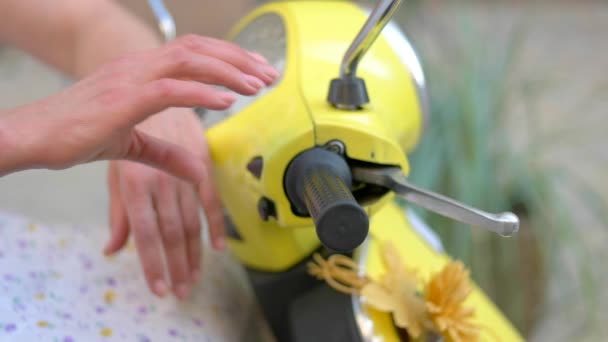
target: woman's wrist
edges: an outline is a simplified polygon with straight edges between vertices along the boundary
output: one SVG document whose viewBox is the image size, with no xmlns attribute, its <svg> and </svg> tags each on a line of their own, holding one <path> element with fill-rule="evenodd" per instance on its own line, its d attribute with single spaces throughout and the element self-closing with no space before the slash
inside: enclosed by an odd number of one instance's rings
<svg viewBox="0 0 608 342">
<path fill-rule="evenodd" d="M 9 111 L 0 112 L 0 176 L 2 176 L 19 171 L 34 168 L 39 168 L 43 167 L 32 158 L 32 148 L 35 144 L 35 131 L 30 134 L 21 134 L 22 131 L 19 126 L 19 121 L 15 119 L 21 114 L 15 114 L 13 110 Z"/>
<path fill-rule="evenodd" d="M 6 120 L 7 114 L 0 112 L 0 177 L 12 172 L 16 165 L 15 155 L 14 140 L 10 133 L 11 129 L 8 126 L 8 120 Z"/>
</svg>

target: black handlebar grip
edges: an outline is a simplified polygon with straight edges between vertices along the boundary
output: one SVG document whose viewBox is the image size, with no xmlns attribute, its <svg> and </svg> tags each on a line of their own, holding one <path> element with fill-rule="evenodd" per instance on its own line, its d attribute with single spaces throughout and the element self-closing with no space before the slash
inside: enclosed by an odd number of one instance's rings
<svg viewBox="0 0 608 342">
<path fill-rule="evenodd" d="M 286 173 L 286 188 L 288 195 L 294 207 L 300 214 L 309 215 L 313 219 L 317 235 L 322 244 L 332 250 L 339 252 L 349 252 L 359 246 L 367 237 L 369 226 L 368 216 L 354 198 L 350 189 L 351 179 L 350 169 L 342 157 L 332 152 L 319 148 L 315 148 L 302 153 L 293 160 Z"/>
<path fill-rule="evenodd" d="M 363 242 L 368 233 L 368 219 L 366 214 L 355 200 L 351 192 L 341 179 L 327 170 L 320 169 L 310 171 L 303 176 L 302 183 L 303 197 L 307 208 L 315 223 L 317 234 L 322 243 L 332 250 L 343 252 L 351 251 Z"/>
</svg>

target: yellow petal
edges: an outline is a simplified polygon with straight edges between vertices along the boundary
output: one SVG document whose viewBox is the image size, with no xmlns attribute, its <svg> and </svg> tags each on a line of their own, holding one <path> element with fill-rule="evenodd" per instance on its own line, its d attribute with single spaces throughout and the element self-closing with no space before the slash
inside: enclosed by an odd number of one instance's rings
<svg viewBox="0 0 608 342">
<path fill-rule="evenodd" d="M 406 329 L 409 335 L 414 338 L 418 338 L 422 332 L 421 323 L 410 317 L 408 312 L 404 310 L 397 310 L 394 315 L 395 324 L 399 327 Z"/>
<path fill-rule="evenodd" d="M 406 297 L 399 298 L 399 304 L 394 313 L 394 319 L 396 325 L 407 330 L 409 335 L 416 339 L 422 334 L 422 325 L 424 324 L 425 316 L 425 307 L 424 302 L 413 293 L 412 293 Z"/>
<path fill-rule="evenodd" d="M 464 342 L 475 341 L 478 334 L 478 327 L 469 320 L 474 316 L 474 310 L 463 306 L 466 299 L 472 290 L 469 280 L 469 273 L 460 261 L 452 261 L 445 265 L 443 269 L 432 277 L 424 290 L 424 295 L 426 302 L 426 308 L 431 321 L 447 341 L 455 342 L 460 341 Z"/>
<path fill-rule="evenodd" d="M 394 310 L 395 306 L 395 299 L 391 295 L 385 288 L 374 282 L 370 282 L 364 286 L 361 291 L 361 295 L 369 305 L 381 311 L 390 312 Z"/>
<path fill-rule="evenodd" d="M 347 294 L 357 294 L 362 286 L 369 280 L 364 276 L 360 276 L 357 271 L 357 265 L 353 260 L 345 256 L 337 254 L 330 256 L 327 261 L 320 256 L 317 252 L 313 256 L 313 261 L 307 263 L 308 273 L 320 280 L 324 280 L 331 287 L 337 291 Z"/>
<path fill-rule="evenodd" d="M 392 242 L 387 240 L 383 242 L 382 247 L 382 254 L 385 265 L 387 269 L 387 274 L 401 269 L 403 267 L 398 249 L 396 247 Z"/>
</svg>

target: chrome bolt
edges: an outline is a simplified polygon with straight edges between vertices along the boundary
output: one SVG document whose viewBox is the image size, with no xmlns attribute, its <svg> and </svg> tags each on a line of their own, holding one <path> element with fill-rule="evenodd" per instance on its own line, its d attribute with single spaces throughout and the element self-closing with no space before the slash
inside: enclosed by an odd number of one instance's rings
<svg viewBox="0 0 608 342">
<path fill-rule="evenodd" d="M 342 142 L 337 140 L 335 140 L 328 142 L 326 145 L 326 149 L 334 153 L 342 155 L 345 153 L 345 146 Z"/>
</svg>

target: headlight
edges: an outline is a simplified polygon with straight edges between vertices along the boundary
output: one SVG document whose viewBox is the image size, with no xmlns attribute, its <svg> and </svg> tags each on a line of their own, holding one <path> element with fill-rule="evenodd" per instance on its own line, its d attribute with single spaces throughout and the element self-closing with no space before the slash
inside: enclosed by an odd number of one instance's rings
<svg viewBox="0 0 608 342">
<path fill-rule="evenodd" d="M 280 16 L 274 14 L 268 13 L 255 18 L 252 22 L 247 25 L 234 37 L 233 42 L 239 46 L 247 50 L 256 52 L 264 56 L 273 67 L 283 74 L 286 57 L 286 32 L 284 24 Z M 197 112 L 200 116 L 204 126 L 208 128 L 239 112 L 244 108 L 265 94 L 273 88 L 271 87 L 265 87 L 253 96 L 246 96 L 237 94 L 237 99 L 233 105 L 225 110 L 213 110 L 198 108 Z M 274 83 L 277 84 L 278 80 Z"/>
</svg>

